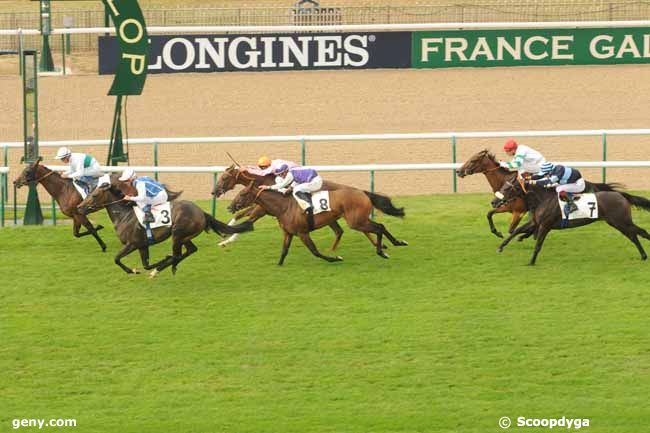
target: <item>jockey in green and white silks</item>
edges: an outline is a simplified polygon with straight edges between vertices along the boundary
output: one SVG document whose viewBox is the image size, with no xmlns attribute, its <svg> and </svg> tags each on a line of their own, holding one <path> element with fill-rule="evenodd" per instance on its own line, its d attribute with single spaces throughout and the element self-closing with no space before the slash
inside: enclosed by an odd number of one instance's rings
<svg viewBox="0 0 650 433">
<path fill-rule="evenodd" d="M 510 171 L 517 171 L 523 175 L 524 173 L 535 174 L 540 172 L 542 164 L 546 161 L 543 155 L 539 152 L 527 146 L 520 145 L 514 140 L 508 140 L 504 145 L 504 151 L 514 158 L 509 162 L 501 161 L 500 166 Z"/>
<path fill-rule="evenodd" d="M 69 164 L 69 169 L 62 174 L 62 177 L 71 179 L 88 193 L 93 189 L 97 182 L 97 179 L 103 175 L 100 165 L 95 158 L 90 155 L 82 153 L 72 153 L 71 150 L 65 147 L 59 148 L 55 157 L 65 163 Z"/>
<path fill-rule="evenodd" d="M 124 200 L 134 201 L 145 213 L 144 223 L 153 223 L 155 220 L 151 211 L 152 206 L 164 203 L 168 201 L 168 195 L 163 185 L 152 178 L 146 176 L 138 177 L 132 168 L 126 168 L 118 179 L 134 186 L 138 194 L 134 196 L 125 195 Z"/>
</svg>

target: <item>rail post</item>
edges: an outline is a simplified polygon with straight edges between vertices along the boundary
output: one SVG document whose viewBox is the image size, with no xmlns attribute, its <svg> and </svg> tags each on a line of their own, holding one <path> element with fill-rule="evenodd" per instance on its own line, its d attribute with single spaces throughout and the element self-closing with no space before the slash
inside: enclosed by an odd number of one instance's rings
<svg viewBox="0 0 650 433">
<path fill-rule="evenodd" d="M 607 162 L 607 138 L 606 133 L 602 133 L 602 146 L 603 162 Z M 602 167 L 602 182 L 606 184 L 606 167 Z"/>
<path fill-rule="evenodd" d="M 4 167 L 8 167 L 8 149 L 9 149 L 7 145 L 3 146 L 3 157 Z M 4 185 L 3 189 L 5 198 L 8 199 L 8 178 L 7 178 L 4 184 Z"/>
<path fill-rule="evenodd" d="M 17 188 L 15 184 L 14 183 L 13 194 L 13 222 L 14 226 L 17 226 L 17 196 L 16 198 L 17 192 Z"/>
<path fill-rule="evenodd" d="M 21 77 L 22 77 L 24 69 L 23 56 L 24 43 L 24 39 L 22 31 L 22 29 L 18 29 L 19 54 L 20 58 L 19 59 L 19 73 Z"/>
<path fill-rule="evenodd" d="M 56 203 L 54 198 L 52 196 L 51 209 L 52 215 L 51 217 L 52 225 L 55 226 L 57 225 L 56 208 Z"/>
<path fill-rule="evenodd" d="M 211 212 L 212 216 L 216 218 L 216 203 L 217 199 L 215 195 L 212 195 L 212 207 Z M 213 192 L 216 186 L 218 176 L 218 172 L 214 172 L 213 175 L 213 186 L 212 190 Z"/>
<path fill-rule="evenodd" d="M 301 165 L 303 165 L 303 167 L 306 163 L 306 143 L 304 138 L 301 138 L 300 143 L 301 141 Z"/>
<path fill-rule="evenodd" d="M 155 167 L 158 167 L 158 142 L 154 140 L 153 147 L 153 162 Z M 158 171 L 155 171 L 154 177 L 157 182 L 159 177 Z"/>
<path fill-rule="evenodd" d="M 5 223 L 5 199 L 6 197 L 5 192 L 5 188 L 7 181 L 7 174 L 3 172 L 4 173 L 0 173 L 0 227 L 4 227 Z"/>
<path fill-rule="evenodd" d="M 455 165 L 456 161 L 456 137 L 452 135 L 452 161 Z M 456 170 L 452 168 L 453 178 L 453 192 L 456 193 L 457 191 L 457 179 Z"/>
<path fill-rule="evenodd" d="M 374 170 L 370 170 L 370 192 L 373 193 L 374 193 L 375 189 L 375 172 Z M 371 217 L 374 218 L 375 214 L 374 210 L 374 206 L 371 211 Z"/>
<path fill-rule="evenodd" d="M 62 65 L 62 75 L 66 76 L 66 62 L 65 64 L 66 59 L 65 40 L 65 36 L 67 35 L 62 34 L 61 37 L 61 45 Z"/>
</svg>

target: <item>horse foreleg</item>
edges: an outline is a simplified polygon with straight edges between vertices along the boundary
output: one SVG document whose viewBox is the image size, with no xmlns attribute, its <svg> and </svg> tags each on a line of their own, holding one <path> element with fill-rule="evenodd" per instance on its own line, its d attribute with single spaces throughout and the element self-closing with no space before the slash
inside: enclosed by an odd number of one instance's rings
<svg viewBox="0 0 650 433">
<path fill-rule="evenodd" d="M 535 247 L 532 258 L 528 264 L 532 266 L 535 265 L 536 259 L 538 255 L 542 248 L 544 241 L 546 237 L 550 231 L 550 227 L 541 224 L 537 230 L 537 238 Z"/>
<path fill-rule="evenodd" d="M 487 214 L 488 223 L 489 223 L 490 230 L 494 235 L 498 237 L 503 238 L 503 237 L 502 233 L 497 230 L 494 224 L 493 219 L 493 215 L 496 213 L 502 213 L 507 211 L 506 206 L 501 206 L 501 207 L 494 209 L 490 210 Z"/>
<path fill-rule="evenodd" d="M 335 251 L 339 244 L 344 231 L 337 221 L 333 221 L 329 226 L 334 231 L 335 235 L 335 239 L 333 244 L 331 248 L 331 251 Z"/>
<path fill-rule="evenodd" d="M 87 232 L 79 235 L 84 236 L 90 234 L 93 236 L 100 246 L 103 252 L 107 251 L 106 250 L 106 245 L 103 241 L 98 235 L 97 231 L 103 229 L 103 226 L 99 225 L 95 228 L 93 225 L 85 216 L 79 221 L 87 228 Z"/>
<path fill-rule="evenodd" d="M 256 206 L 251 209 L 246 209 L 242 211 L 237 214 L 229 221 L 228 225 L 232 226 L 235 225 L 238 220 L 246 216 L 249 216 L 251 222 L 254 222 L 266 214 L 264 210 L 260 206 Z M 231 243 L 235 242 L 239 236 L 236 232 L 226 239 L 218 243 L 219 247 L 224 247 Z"/>
<path fill-rule="evenodd" d="M 136 246 L 132 244 L 126 244 L 118 253 L 114 258 L 114 262 L 120 267 L 128 274 L 134 273 L 138 273 L 137 270 L 129 268 L 122 263 L 121 259 L 129 254 L 136 249 Z"/>
<path fill-rule="evenodd" d="M 520 222 L 524 214 L 524 213 L 512 210 L 512 218 L 511 223 L 509 227 L 509 233 L 514 233 L 512 232 L 516 229 Z"/>
<path fill-rule="evenodd" d="M 501 253 L 506 246 L 518 235 L 525 232 L 525 234 L 521 237 L 528 237 L 534 233 L 535 223 L 531 220 L 522 226 L 513 231 L 500 245 L 497 250 L 498 253 Z"/>
<path fill-rule="evenodd" d="M 283 265 L 285 259 L 288 253 L 293 237 L 293 235 L 285 231 L 284 236 L 283 247 L 280 259 L 278 264 L 279 266 Z"/>
<path fill-rule="evenodd" d="M 339 256 L 335 257 L 326 256 L 320 253 L 316 247 L 313 241 L 310 237 L 308 233 L 300 233 L 299 236 L 301 240 L 314 256 L 318 257 L 325 260 L 329 262 L 341 261 L 342 257 Z"/>
</svg>

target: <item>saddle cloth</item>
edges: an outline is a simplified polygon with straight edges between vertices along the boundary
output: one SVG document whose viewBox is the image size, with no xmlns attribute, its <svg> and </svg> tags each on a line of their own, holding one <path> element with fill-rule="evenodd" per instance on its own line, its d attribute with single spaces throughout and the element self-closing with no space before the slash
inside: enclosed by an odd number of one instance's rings
<svg viewBox="0 0 650 433">
<path fill-rule="evenodd" d="M 329 191 L 319 191 L 312 194 L 312 199 L 313 213 L 314 215 L 318 214 L 322 212 L 331 211 L 329 195 Z"/>
<path fill-rule="evenodd" d="M 150 224 L 150 228 L 167 227 L 172 225 L 171 211 L 171 207 L 170 202 L 166 202 L 160 205 L 152 206 L 151 210 L 154 217 L 156 221 Z M 143 220 L 145 215 L 144 211 L 137 206 L 132 207 L 141 226 L 145 227 Z"/>
<path fill-rule="evenodd" d="M 90 192 L 91 192 L 98 186 L 98 182 L 99 178 L 85 177 L 84 177 L 83 181 L 88 181 L 85 183 L 88 183 L 90 187 Z M 88 194 L 87 193 L 82 186 L 77 183 L 78 182 L 73 181 L 73 184 L 75 188 L 80 194 L 83 200 L 84 199 L 86 198 Z M 110 179 L 109 182 L 110 184 Z"/>
<path fill-rule="evenodd" d="M 592 193 L 585 193 L 578 196 L 575 196 L 574 201 L 578 208 L 578 210 L 570 213 L 569 220 L 584 219 L 598 219 L 598 207 L 596 195 Z M 562 214 L 562 218 L 566 220 L 565 208 L 566 202 L 558 198 L 559 203 Z"/>
</svg>

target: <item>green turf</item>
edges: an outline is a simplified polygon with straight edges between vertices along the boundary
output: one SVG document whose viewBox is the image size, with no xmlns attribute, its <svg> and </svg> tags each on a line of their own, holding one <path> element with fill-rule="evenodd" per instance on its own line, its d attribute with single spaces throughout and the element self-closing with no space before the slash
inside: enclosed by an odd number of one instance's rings
<svg viewBox="0 0 650 433">
<path fill-rule="evenodd" d="M 70 226 L 0 229 L 0 269 L 4 282 L 0 291 L 0 431 L 10 431 L 13 418 L 77 418 L 77 428 L 49 431 L 158 433 L 165 432 L 498 432 L 497 420 L 503 416 L 590 418 L 589 432 L 645 432 L 650 421 L 647 399 L 650 388 L 650 296 L 648 292 L 649 263 L 641 261 L 633 244 L 604 223 L 549 235 L 536 267 L 527 267 L 533 242 L 513 243 L 501 256 L 494 252 L 499 241 L 489 233 L 484 219 L 488 195 L 440 195 L 395 200 L 407 209 L 406 219 L 380 218 L 397 237 L 410 241 L 410 247 L 390 248 L 390 261 L 377 257 L 365 237 L 346 228 L 339 252 L 346 260 L 331 265 L 313 257 L 295 240 L 284 267 L 276 266 L 282 238 L 274 221 L 266 218 L 229 250 L 218 249 L 215 234 L 202 234 L 197 241 L 199 252 L 180 265 L 176 277 L 167 271 L 151 282 L 145 275 L 125 275 L 112 261 L 119 244 L 110 228 L 102 232 L 110 251 L 102 255 L 92 238 L 73 239 Z M 314 236 L 324 252 L 333 237 L 327 228 Z M 637 223 L 650 229 L 650 215 L 634 211 Z M 154 248 L 154 257 L 167 253 L 169 246 Z M 137 253 L 125 261 L 140 267 Z M 97 219 L 108 226 L 104 214 Z M 505 215 L 497 223 L 505 228 Z M 515 431 L 549 431 L 511 428 Z"/>
</svg>

